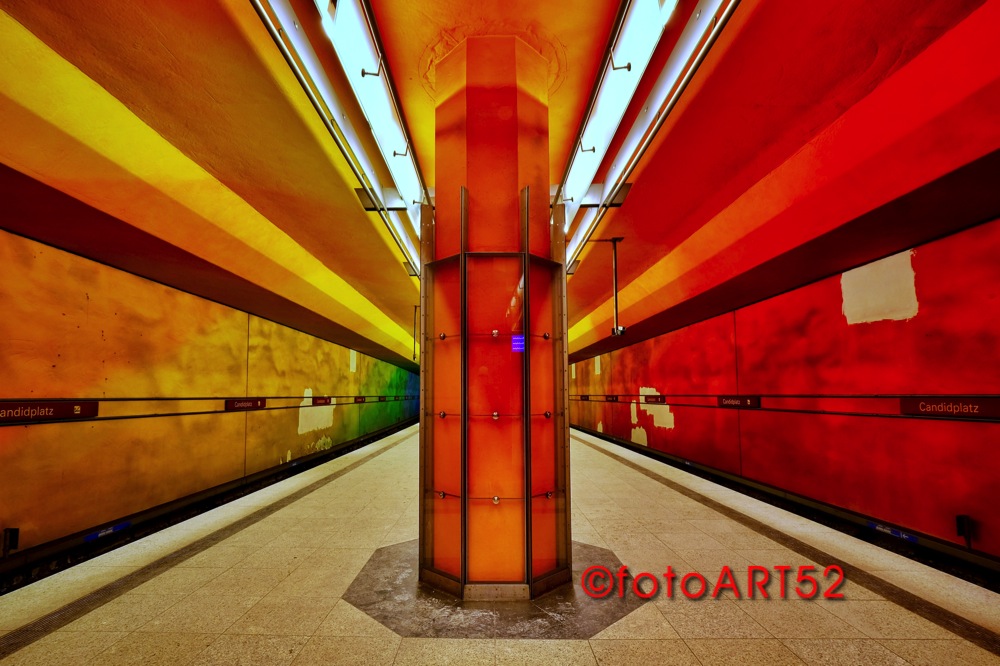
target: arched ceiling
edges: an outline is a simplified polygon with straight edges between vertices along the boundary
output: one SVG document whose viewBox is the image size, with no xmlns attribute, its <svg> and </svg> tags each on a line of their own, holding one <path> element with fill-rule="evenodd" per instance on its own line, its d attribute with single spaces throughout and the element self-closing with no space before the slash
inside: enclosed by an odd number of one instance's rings
<svg viewBox="0 0 1000 666">
<path fill-rule="evenodd" d="M 1 227 L 239 307 L 411 368 L 413 306 L 418 302 L 418 282 L 403 270 L 404 258 L 378 215 L 362 210 L 351 169 L 249 0 L 60 2 L 0 1 L 0 193 L 18 200 L 0 220 Z M 611 279 L 607 244 L 589 244 L 569 285 L 571 352 L 581 358 L 710 316 L 999 213 L 994 186 L 1000 142 L 1000 58 L 993 39 L 1000 20 L 1000 0 L 885 0 L 874 7 L 863 0 L 741 0 L 718 39 L 633 173 L 626 203 L 606 215 L 593 238 L 620 237 L 622 316 L 629 334 L 611 339 Z M 459 40 L 471 34 L 517 34 L 550 59 L 550 173 L 553 184 L 561 180 L 621 4 L 613 0 L 564 3 L 371 0 L 370 4 L 423 176 L 434 186 L 433 95 L 435 63 Z M 349 89 L 309 0 L 291 0 L 336 91 L 347 99 Z M 695 0 L 682 0 L 640 91 L 648 90 Z M 378 154 L 356 104 L 344 109 L 371 155 Z M 81 233 L 66 222 L 79 219 L 105 235 Z"/>
</svg>

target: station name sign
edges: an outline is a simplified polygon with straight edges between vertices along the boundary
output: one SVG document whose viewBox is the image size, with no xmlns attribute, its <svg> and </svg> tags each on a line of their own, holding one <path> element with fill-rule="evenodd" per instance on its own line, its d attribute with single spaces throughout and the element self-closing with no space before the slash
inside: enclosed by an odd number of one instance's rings
<svg viewBox="0 0 1000 666">
<path fill-rule="evenodd" d="M 225 402 L 225 411 L 248 411 L 262 409 L 266 407 L 266 398 L 242 398 L 240 399 L 227 399 Z"/>
<path fill-rule="evenodd" d="M 718 396 L 718 407 L 738 409 L 759 409 L 761 406 L 761 400 L 759 396 Z"/>
<path fill-rule="evenodd" d="M 95 418 L 98 414 L 99 401 L 36 401 L 32 402 L 0 402 L 0 424 L 27 424 L 51 421 L 76 420 Z"/>
<path fill-rule="evenodd" d="M 332 404 L 332 397 L 313 397 L 311 405 L 316 406 L 326 406 Z"/>
<path fill-rule="evenodd" d="M 927 416 L 941 418 L 1000 420 L 1000 398 L 992 397 L 952 396 L 916 396 L 900 398 L 900 412 L 905 415 L 918 416 Z"/>
</svg>

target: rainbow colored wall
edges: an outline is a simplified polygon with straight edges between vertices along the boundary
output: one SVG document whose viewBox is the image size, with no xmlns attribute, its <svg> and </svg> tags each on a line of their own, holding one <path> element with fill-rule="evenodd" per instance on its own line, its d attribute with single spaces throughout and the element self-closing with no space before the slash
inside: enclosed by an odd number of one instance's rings
<svg viewBox="0 0 1000 666">
<path fill-rule="evenodd" d="M 0 419 L 0 527 L 19 527 L 21 551 L 282 465 L 417 417 L 418 376 L 401 368 L 269 321 L 5 232 L 0 232 L 0 413 L 13 402 L 96 401 L 98 413 L 94 418 L 27 423 Z M 226 399 L 264 398 L 265 409 L 227 412 Z"/>
<path fill-rule="evenodd" d="M 571 369 L 571 423 L 791 492 L 941 540 L 965 544 L 956 533 L 956 515 L 970 515 L 976 525 L 972 548 L 995 556 L 1000 555 L 1000 517 L 994 508 L 1000 495 L 1000 331 L 1000 221 L 993 221 L 917 248 L 655 338 L 575 364 Z M 920 413 L 920 403 L 963 403 L 961 396 L 971 396 L 979 414 Z M 726 396 L 752 400 L 749 408 L 733 409 L 719 403 Z"/>
</svg>

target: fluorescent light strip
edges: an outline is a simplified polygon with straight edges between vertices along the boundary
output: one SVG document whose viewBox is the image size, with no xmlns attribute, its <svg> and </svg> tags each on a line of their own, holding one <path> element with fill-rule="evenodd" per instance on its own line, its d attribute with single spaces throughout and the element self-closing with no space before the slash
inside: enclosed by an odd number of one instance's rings
<svg viewBox="0 0 1000 666">
<path fill-rule="evenodd" d="M 713 24 L 713 20 L 728 0 L 703 0 L 696 8 L 667 61 L 648 98 L 609 169 L 604 185 L 602 201 L 607 201 L 613 194 L 618 182 L 637 155 L 638 149 L 649 130 L 665 112 L 673 92 L 679 93 L 683 86 L 678 85 L 692 61 L 704 35 L 714 28 L 721 28 L 723 21 Z M 713 40 L 708 39 L 705 46 Z"/>
<path fill-rule="evenodd" d="M 376 172 L 357 135 L 338 102 L 328 78 L 308 40 L 303 37 L 297 28 L 298 18 L 289 4 L 284 0 L 250 0 L 267 28 L 327 127 L 362 187 L 382 201 L 384 194 L 380 184 L 365 176 Z M 416 254 L 399 218 L 392 220 L 385 211 L 379 210 L 379 215 L 392 234 L 402 254 L 414 267 L 419 267 Z M 334 122 L 333 117 L 341 117 L 341 123 Z M 268 10 L 273 13 L 276 21 L 272 19 Z M 283 39 L 288 39 L 289 45 L 284 44 Z M 284 29 L 289 24 L 293 29 Z"/>
<path fill-rule="evenodd" d="M 604 184 L 602 202 L 610 200 L 631 173 L 650 142 L 681 94 L 739 0 L 703 0 L 696 8 L 651 92 L 648 102 L 636 120 L 610 168 Z M 597 209 L 598 214 L 585 216 L 569 244 L 567 250 L 567 265 L 575 260 L 608 210 L 605 205 Z M 728 1 L 724 14 L 713 20 Z M 703 40 L 707 32 L 709 37 Z"/>
<path fill-rule="evenodd" d="M 659 0 L 632 0 L 624 18 L 602 78 L 597 95 L 589 112 L 579 144 L 575 148 L 570 168 L 566 178 L 564 191 L 570 201 L 567 207 L 567 219 L 572 220 L 589 189 L 648 63 L 659 41 L 666 23 L 676 7 L 677 0 L 667 0 L 661 8 Z"/>
<path fill-rule="evenodd" d="M 270 0 L 268 4 L 277 19 L 277 26 L 291 45 L 295 55 L 304 67 L 305 72 L 299 72 L 301 80 L 303 74 L 314 86 L 321 102 L 326 106 L 331 118 L 341 119 L 336 124 L 350 147 L 353 154 L 364 174 L 375 174 L 374 168 L 362 146 L 358 137 L 333 91 L 333 87 L 308 39 L 304 37 L 302 31 L 294 27 L 299 24 L 299 19 L 287 0 Z M 369 181 L 368 185 L 378 194 L 379 200 L 383 200 L 383 190 L 378 182 Z M 292 58 L 293 67 L 298 67 Z M 282 26 L 293 26 L 291 30 Z"/>
<path fill-rule="evenodd" d="M 423 194 L 413 155 L 403 130 L 401 120 L 397 117 L 391 91 L 383 72 L 387 65 L 376 47 L 363 9 L 358 0 L 338 0 L 332 17 L 329 10 L 330 3 L 317 0 L 323 26 L 343 66 L 349 82 L 371 127 L 377 143 L 394 181 L 396 188 L 408 206 L 423 200 Z"/>
</svg>

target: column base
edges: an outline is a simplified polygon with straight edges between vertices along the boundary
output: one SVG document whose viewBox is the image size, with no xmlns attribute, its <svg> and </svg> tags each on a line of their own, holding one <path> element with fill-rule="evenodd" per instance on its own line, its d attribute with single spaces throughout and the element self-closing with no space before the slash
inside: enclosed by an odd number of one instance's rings
<svg viewBox="0 0 1000 666">
<path fill-rule="evenodd" d="M 534 599 L 572 580 L 572 572 L 568 567 L 554 572 L 530 584 L 512 583 L 473 583 L 464 585 L 453 578 L 425 568 L 419 569 L 419 581 L 466 601 L 510 601 Z"/>
<path fill-rule="evenodd" d="M 463 600 L 470 601 L 510 601 L 529 600 L 531 596 L 530 586 L 525 584 L 507 583 L 497 584 L 465 584 L 463 590 Z"/>
</svg>

